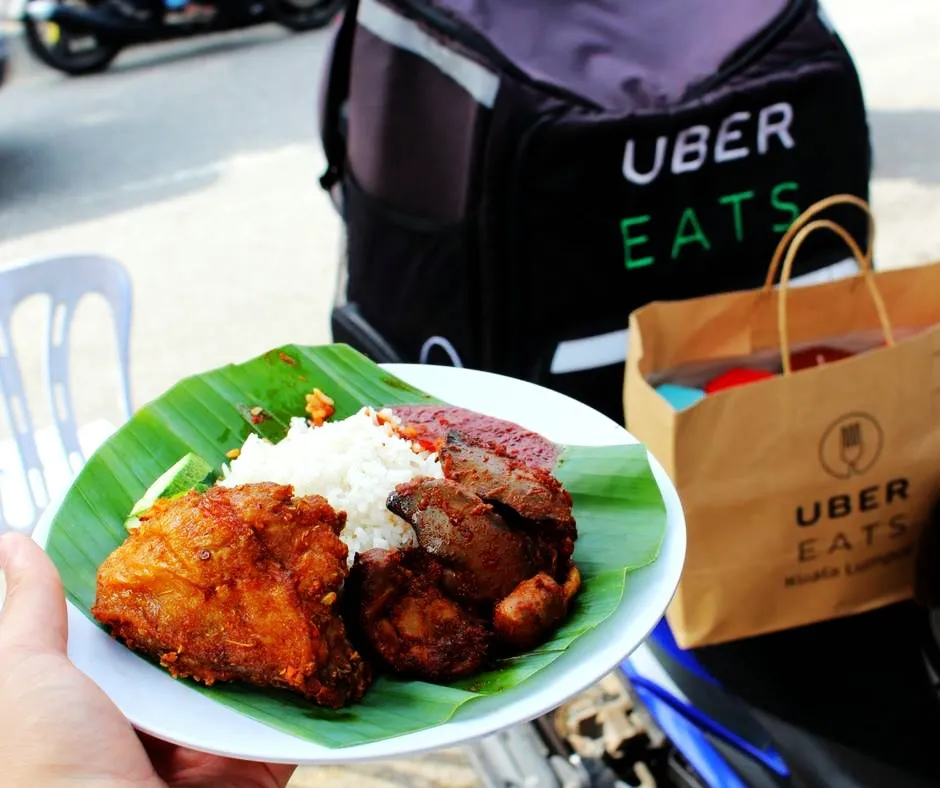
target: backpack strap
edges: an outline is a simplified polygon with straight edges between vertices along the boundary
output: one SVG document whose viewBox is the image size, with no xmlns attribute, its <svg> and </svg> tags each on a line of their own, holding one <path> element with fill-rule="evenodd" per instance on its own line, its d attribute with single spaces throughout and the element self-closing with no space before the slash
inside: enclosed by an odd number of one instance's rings
<svg viewBox="0 0 940 788">
<path fill-rule="evenodd" d="M 327 162 L 327 168 L 320 179 L 320 186 L 328 192 L 341 179 L 346 155 L 345 138 L 341 128 L 341 113 L 343 105 L 348 96 L 353 44 L 357 22 L 358 0 L 350 0 L 334 42 L 322 112 L 321 127 L 321 139 Z"/>
</svg>

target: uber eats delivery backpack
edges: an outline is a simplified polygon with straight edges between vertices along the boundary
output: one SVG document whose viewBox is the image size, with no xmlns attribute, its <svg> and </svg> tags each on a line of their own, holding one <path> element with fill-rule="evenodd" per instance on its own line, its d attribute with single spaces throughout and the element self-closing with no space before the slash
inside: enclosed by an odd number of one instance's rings
<svg viewBox="0 0 940 788">
<path fill-rule="evenodd" d="M 329 168 L 321 181 L 339 202 L 348 230 L 347 254 L 332 320 L 334 341 L 346 341 L 377 359 L 464 365 L 523 378 L 560 390 L 620 420 L 628 314 L 648 301 L 691 297 L 760 285 L 779 237 L 802 210 L 831 193 L 851 193 L 867 200 L 871 155 L 863 98 L 852 59 L 814 0 L 724 0 L 706 3 L 683 0 L 362 0 L 351 4 L 334 42 L 321 109 L 321 133 Z M 818 232 L 795 273 L 844 274 L 844 241 Z M 865 243 L 864 221 L 849 211 L 832 216 Z"/>
</svg>

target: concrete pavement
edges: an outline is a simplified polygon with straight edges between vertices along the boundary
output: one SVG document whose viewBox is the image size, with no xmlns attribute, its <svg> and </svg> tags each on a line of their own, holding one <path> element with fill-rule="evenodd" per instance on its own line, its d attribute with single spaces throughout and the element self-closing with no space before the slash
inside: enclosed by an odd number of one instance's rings
<svg viewBox="0 0 940 788">
<path fill-rule="evenodd" d="M 126 264 L 134 280 L 136 306 L 132 347 L 135 402 L 148 401 L 184 375 L 251 355 L 285 342 L 318 343 L 328 341 L 327 317 L 338 250 L 339 221 L 316 183 L 323 164 L 316 136 L 314 102 L 324 34 L 292 36 L 272 26 L 206 40 L 129 51 L 108 74 L 75 81 L 40 67 L 22 54 L 14 63 L 14 79 L 0 93 L 0 259 L 9 260 L 64 251 L 86 250 L 113 256 Z M 91 303 L 76 323 L 76 361 L 79 417 L 112 416 L 109 377 L 95 341 L 107 326 L 101 308 Z M 26 337 L 36 328 L 36 316 L 27 308 L 18 323 Z M 36 382 L 35 369 L 27 371 L 28 380 Z"/>
<path fill-rule="evenodd" d="M 872 191 L 872 202 L 878 226 L 875 258 L 882 266 L 900 266 L 940 259 L 940 87 L 935 76 L 940 72 L 940 8 L 931 0 L 897 0 L 891 4 L 872 0 L 824 0 L 823 5 L 843 36 L 859 68 L 869 112 L 875 155 L 875 175 Z"/>
</svg>

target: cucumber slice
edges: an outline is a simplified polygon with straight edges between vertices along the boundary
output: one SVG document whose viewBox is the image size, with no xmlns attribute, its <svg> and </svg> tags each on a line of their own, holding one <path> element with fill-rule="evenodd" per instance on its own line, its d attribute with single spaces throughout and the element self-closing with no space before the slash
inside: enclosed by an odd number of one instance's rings
<svg viewBox="0 0 940 788">
<path fill-rule="evenodd" d="M 157 479 L 134 506 L 125 522 L 125 527 L 129 530 L 139 527 L 140 522 L 137 516 L 148 509 L 160 498 L 171 498 L 194 489 L 206 489 L 211 485 L 215 470 L 207 461 L 195 454 L 189 453 L 183 457 Z"/>
</svg>

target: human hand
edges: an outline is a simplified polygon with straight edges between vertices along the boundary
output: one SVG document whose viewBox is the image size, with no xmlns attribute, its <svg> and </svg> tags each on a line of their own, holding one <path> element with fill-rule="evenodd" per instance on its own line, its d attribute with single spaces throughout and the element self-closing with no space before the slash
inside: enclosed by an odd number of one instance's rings
<svg viewBox="0 0 940 788">
<path fill-rule="evenodd" d="M 6 577 L 6 597 L 0 616 L 0 786 L 55 788 L 66 785 L 93 788 L 164 788 L 169 785 L 191 788 L 284 788 L 295 767 L 246 762 L 200 753 L 139 734 L 98 686 L 76 668 L 67 657 L 67 616 L 63 589 L 56 568 L 38 545 L 22 535 L 0 536 L 0 566 Z"/>
</svg>

